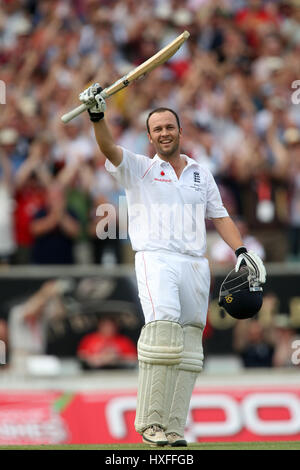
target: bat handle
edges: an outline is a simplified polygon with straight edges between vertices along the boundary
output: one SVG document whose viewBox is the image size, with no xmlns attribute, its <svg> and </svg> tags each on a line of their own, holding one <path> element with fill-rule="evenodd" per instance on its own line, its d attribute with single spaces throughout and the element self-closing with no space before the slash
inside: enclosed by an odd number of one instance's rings
<svg viewBox="0 0 300 470">
<path fill-rule="evenodd" d="M 82 104 L 62 116 L 61 119 L 64 123 L 66 123 L 70 121 L 88 109 L 86 105 L 84 104 Z"/>
<path fill-rule="evenodd" d="M 89 106 L 89 107 L 85 104 L 82 104 L 62 116 L 61 119 L 64 123 L 67 123 L 85 111 L 90 107 L 94 106 L 92 105 Z M 109 95 L 106 91 L 108 89 L 104 88 L 106 89 L 102 90 L 101 95 L 105 100 Z"/>
</svg>

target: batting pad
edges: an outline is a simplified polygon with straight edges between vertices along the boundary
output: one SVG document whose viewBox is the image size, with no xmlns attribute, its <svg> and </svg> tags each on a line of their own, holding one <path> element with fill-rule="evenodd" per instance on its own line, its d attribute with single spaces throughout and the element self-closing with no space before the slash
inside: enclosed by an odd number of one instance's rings
<svg viewBox="0 0 300 470">
<path fill-rule="evenodd" d="M 183 332 L 182 328 L 178 323 L 167 321 L 154 321 L 145 325 L 142 330 L 138 343 L 139 375 L 138 386 L 137 407 L 135 423 L 135 428 L 137 432 L 141 433 L 148 427 L 155 424 L 160 426 L 165 430 L 168 422 L 170 408 L 174 391 L 175 384 L 178 365 L 181 359 L 183 350 Z"/>
<path fill-rule="evenodd" d="M 171 406 L 169 421 L 166 433 L 174 432 L 183 437 L 189 408 L 190 401 L 195 384 L 196 378 L 201 371 L 203 366 L 203 356 L 202 340 L 203 328 L 198 326 L 191 325 L 183 326 L 184 348 L 181 361 L 178 367 L 178 371 L 175 384 L 175 389 Z"/>
</svg>

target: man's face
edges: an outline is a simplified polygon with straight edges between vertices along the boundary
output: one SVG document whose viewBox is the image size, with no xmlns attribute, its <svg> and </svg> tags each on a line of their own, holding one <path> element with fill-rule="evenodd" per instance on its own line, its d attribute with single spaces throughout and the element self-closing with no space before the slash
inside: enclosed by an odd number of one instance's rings
<svg viewBox="0 0 300 470">
<path fill-rule="evenodd" d="M 150 116 L 148 124 L 149 124 L 149 130 L 148 137 L 150 141 L 153 145 L 158 155 L 165 158 L 169 158 L 175 154 L 179 148 L 180 143 L 181 131 L 178 126 L 176 118 L 174 114 L 168 111 L 156 113 Z"/>
</svg>

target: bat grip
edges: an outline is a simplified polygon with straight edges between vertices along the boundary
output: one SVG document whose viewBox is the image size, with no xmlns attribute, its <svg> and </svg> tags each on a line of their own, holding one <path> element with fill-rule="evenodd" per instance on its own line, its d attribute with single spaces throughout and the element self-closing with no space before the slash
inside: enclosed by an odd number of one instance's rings
<svg viewBox="0 0 300 470">
<path fill-rule="evenodd" d="M 93 104 L 88 107 L 87 105 L 83 104 L 80 105 L 62 116 L 61 119 L 64 123 L 67 123 L 88 109 L 88 108 L 93 106 Z M 105 99 L 109 96 L 106 92 L 106 89 L 105 89 L 101 91 L 101 96 Z"/>
<path fill-rule="evenodd" d="M 88 107 L 84 104 L 82 104 L 62 116 L 61 119 L 64 123 L 66 123 L 70 121 L 88 109 Z"/>
</svg>

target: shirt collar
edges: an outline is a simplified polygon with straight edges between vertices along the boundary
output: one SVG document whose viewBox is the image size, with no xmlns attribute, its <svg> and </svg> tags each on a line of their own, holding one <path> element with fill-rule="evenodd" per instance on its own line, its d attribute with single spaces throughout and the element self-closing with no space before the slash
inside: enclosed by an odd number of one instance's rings
<svg viewBox="0 0 300 470">
<path fill-rule="evenodd" d="M 187 167 L 193 165 L 198 165 L 198 163 L 193 159 L 184 154 L 181 154 L 181 156 L 183 156 L 187 162 Z M 157 155 L 159 154 L 155 154 L 154 158 L 153 156 L 153 161 L 157 161 L 158 162 L 160 166 L 165 166 L 169 164 L 168 162 L 162 159 Z"/>
</svg>

